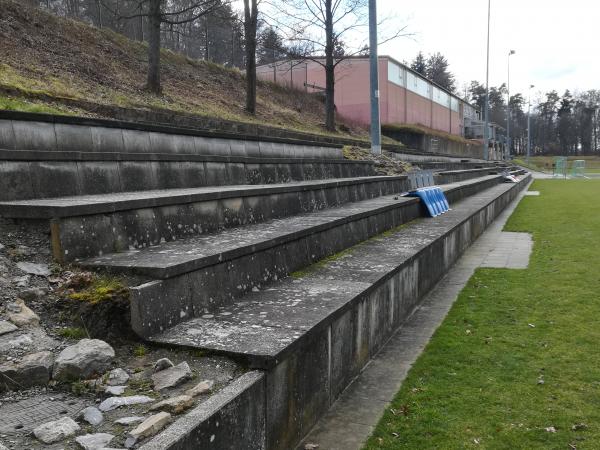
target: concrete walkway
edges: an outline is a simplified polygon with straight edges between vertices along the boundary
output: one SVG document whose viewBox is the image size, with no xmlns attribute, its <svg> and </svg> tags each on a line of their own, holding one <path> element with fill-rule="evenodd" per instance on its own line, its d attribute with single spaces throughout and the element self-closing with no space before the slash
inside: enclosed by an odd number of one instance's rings
<svg viewBox="0 0 600 450">
<path fill-rule="evenodd" d="M 442 322 L 462 289 L 478 267 L 527 268 L 532 245 L 530 234 L 525 233 L 512 233 L 502 232 L 503 227 L 518 203 L 525 194 L 526 189 L 505 210 L 475 243 L 470 247 L 456 264 L 432 291 L 424 299 L 421 306 L 391 339 L 348 388 L 344 392 L 330 410 L 316 426 L 298 448 L 317 448 L 321 450 L 349 450 L 360 449 L 366 441 L 392 399 L 398 391 L 410 368 L 424 349 L 433 333 Z M 314 447 L 306 444 L 319 445 Z"/>
</svg>

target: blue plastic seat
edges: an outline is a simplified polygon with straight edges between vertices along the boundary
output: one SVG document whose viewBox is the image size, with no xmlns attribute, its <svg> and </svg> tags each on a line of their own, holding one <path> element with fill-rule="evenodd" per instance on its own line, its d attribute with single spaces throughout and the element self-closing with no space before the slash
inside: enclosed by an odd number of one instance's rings
<svg viewBox="0 0 600 450">
<path fill-rule="evenodd" d="M 438 187 L 427 187 L 417 189 L 408 193 L 408 196 L 414 197 L 418 197 L 425 206 L 429 215 L 435 217 L 446 212 L 450 209 L 447 199 L 443 191 Z"/>
</svg>

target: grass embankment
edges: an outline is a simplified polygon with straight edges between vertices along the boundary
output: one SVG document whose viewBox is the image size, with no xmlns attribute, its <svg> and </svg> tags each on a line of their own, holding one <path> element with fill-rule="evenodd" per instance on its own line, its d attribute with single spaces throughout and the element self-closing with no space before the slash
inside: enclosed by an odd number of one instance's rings
<svg viewBox="0 0 600 450">
<path fill-rule="evenodd" d="M 411 370 L 401 389 L 368 442 L 365 449 L 451 449 L 474 448 L 499 449 L 600 449 L 600 368 L 598 348 L 600 340 L 600 201 L 600 180 L 537 180 L 531 189 L 541 191 L 541 197 L 525 197 L 507 224 L 506 230 L 532 232 L 535 244 L 529 268 L 525 270 L 478 269 L 460 295 L 449 314 Z"/>
<path fill-rule="evenodd" d="M 93 104 L 151 110 L 166 110 L 214 118 L 266 125 L 320 134 L 331 134 L 324 130 L 324 103 L 319 97 L 266 82 L 259 82 L 257 88 L 257 115 L 253 116 L 245 113 L 245 77 L 239 70 L 225 67 L 206 61 L 192 59 L 165 49 L 161 55 L 162 96 L 152 95 L 144 89 L 147 66 L 147 45 L 106 29 L 98 29 L 84 23 L 55 16 L 39 8 L 33 8 L 15 0 L 0 0 L 0 109 L 52 112 L 96 115 Z M 363 128 L 345 124 L 337 134 L 349 137 L 367 138 L 369 133 Z M 73 108 L 88 108 L 76 101 L 91 103 L 90 111 L 79 111 Z"/>
</svg>

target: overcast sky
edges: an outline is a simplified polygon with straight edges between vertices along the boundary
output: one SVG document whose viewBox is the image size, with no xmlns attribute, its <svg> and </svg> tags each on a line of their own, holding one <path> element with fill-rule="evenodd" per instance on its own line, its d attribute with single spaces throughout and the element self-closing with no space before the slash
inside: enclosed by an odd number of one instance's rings
<svg viewBox="0 0 600 450">
<path fill-rule="evenodd" d="M 561 96 L 565 89 L 576 90 L 600 89 L 600 38 L 598 34 L 600 17 L 600 5 L 594 0 L 492 0 L 490 44 L 490 85 L 499 85 L 507 80 L 507 56 L 510 49 L 514 49 L 517 53 L 511 57 L 511 93 L 518 92 L 526 93 L 531 83 L 537 87 L 532 90 L 532 97 L 555 88 Z M 486 54 L 487 0 L 416 0 L 410 1 L 388 0 L 378 0 L 378 15 L 380 20 L 385 17 L 391 17 L 386 26 L 390 28 L 406 26 L 408 32 L 414 33 L 413 37 L 399 39 L 381 46 L 378 53 L 390 55 L 401 61 L 411 61 L 420 49 L 426 54 L 439 51 L 449 59 L 451 71 L 456 75 L 459 87 L 474 79 L 485 82 Z"/>
</svg>

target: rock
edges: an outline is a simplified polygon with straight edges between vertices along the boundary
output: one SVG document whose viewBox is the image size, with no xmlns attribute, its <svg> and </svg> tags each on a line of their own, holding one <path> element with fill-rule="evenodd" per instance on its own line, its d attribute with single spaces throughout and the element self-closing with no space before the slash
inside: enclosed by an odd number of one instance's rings
<svg viewBox="0 0 600 450">
<path fill-rule="evenodd" d="M 14 324 L 4 320 L 0 320 L 0 335 L 6 334 L 14 331 L 18 330 L 18 327 L 14 325 Z"/>
<path fill-rule="evenodd" d="M 122 395 L 127 387 L 128 386 L 107 386 L 104 392 L 113 396 L 118 396 Z"/>
<path fill-rule="evenodd" d="M 20 327 L 33 326 L 39 326 L 39 316 L 26 306 L 22 299 L 18 299 L 12 303 L 7 306 L 8 312 L 8 319 L 14 324 Z"/>
<path fill-rule="evenodd" d="M 110 386 L 118 386 L 123 385 L 127 383 L 130 377 L 126 371 L 120 368 L 109 371 L 107 383 Z"/>
<path fill-rule="evenodd" d="M 1 443 L 0 444 L 0 450 L 9 450 L 8 448 Z"/>
<path fill-rule="evenodd" d="M 37 439 L 46 444 L 51 444 L 57 442 L 73 435 L 80 430 L 79 426 L 74 420 L 69 417 L 63 417 L 61 419 L 43 424 L 34 429 L 33 433 Z"/>
<path fill-rule="evenodd" d="M 199 395 L 205 394 L 211 390 L 214 384 L 214 380 L 204 380 L 193 387 L 185 391 L 185 395 L 189 395 L 191 397 L 195 397 Z"/>
<path fill-rule="evenodd" d="M 93 406 L 84 408 L 81 412 L 80 415 L 85 421 L 94 426 L 98 425 L 103 422 L 104 418 L 102 412 L 97 408 Z"/>
<path fill-rule="evenodd" d="M 29 262 L 19 262 L 15 265 L 23 271 L 29 274 L 34 275 L 47 277 L 52 274 L 46 264 L 40 264 Z"/>
<path fill-rule="evenodd" d="M 23 275 L 25 276 L 17 277 L 13 278 L 12 281 L 17 287 L 25 287 L 28 285 L 30 278 L 30 276 L 28 275 Z"/>
<path fill-rule="evenodd" d="M 147 396 L 138 395 L 136 396 L 116 397 L 112 397 L 108 398 L 102 402 L 99 406 L 99 410 L 104 412 L 113 410 L 123 406 L 126 406 L 140 404 L 149 403 L 155 400 Z"/>
<path fill-rule="evenodd" d="M 174 366 L 174 364 L 167 358 L 161 358 L 155 362 L 154 367 L 153 365 L 154 372 L 158 372 L 169 368 Z"/>
<path fill-rule="evenodd" d="M 129 425 L 134 423 L 138 423 L 144 421 L 144 417 L 142 416 L 130 416 L 128 417 L 119 418 L 113 422 L 120 425 Z"/>
<path fill-rule="evenodd" d="M 151 416 L 145 420 L 129 433 L 127 441 L 125 445 L 129 447 L 128 442 L 132 446 L 141 439 L 154 435 L 168 424 L 171 419 L 171 415 L 166 412 L 161 412 Z"/>
<path fill-rule="evenodd" d="M 76 344 L 65 348 L 58 356 L 55 362 L 54 369 L 53 378 L 59 381 L 65 381 L 84 378 L 89 378 L 96 374 L 105 372 L 115 355 L 113 348 L 104 341 L 96 339 L 82 339 Z"/>
<path fill-rule="evenodd" d="M 180 395 L 159 402 L 153 405 L 150 409 L 150 411 L 158 411 L 160 410 L 172 413 L 173 414 L 178 414 L 184 411 L 189 408 L 193 405 L 193 398 L 188 395 Z"/>
<path fill-rule="evenodd" d="M 1 382 L 0 387 L 1 392 L 5 386 L 8 389 L 21 389 L 33 386 L 41 386 L 45 385 L 49 382 L 54 359 L 53 353 L 46 351 L 40 352 L 27 355 L 18 362 L 11 362 L 0 365 Z"/>
<path fill-rule="evenodd" d="M 89 434 L 77 437 L 75 440 L 84 450 L 98 450 L 103 449 L 114 439 L 114 435 L 106 433 L 98 433 L 94 434 Z"/>
<path fill-rule="evenodd" d="M 18 298 L 19 298 L 25 301 L 33 301 L 38 300 L 43 297 L 47 295 L 48 290 L 41 288 L 31 288 L 23 290 L 18 293 Z"/>
<path fill-rule="evenodd" d="M 192 374 L 191 370 L 187 362 L 183 362 L 175 366 L 157 372 L 152 375 L 152 380 L 154 385 L 154 389 L 159 391 L 165 389 L 174 387 L 192 378 Z"/>
</svg>

